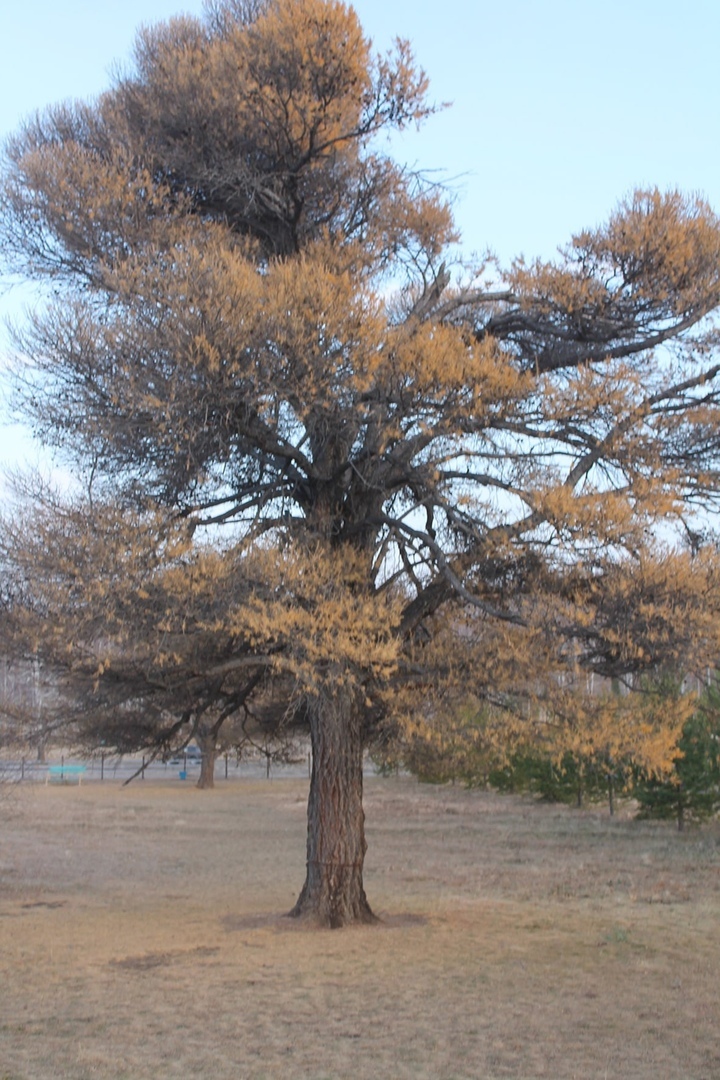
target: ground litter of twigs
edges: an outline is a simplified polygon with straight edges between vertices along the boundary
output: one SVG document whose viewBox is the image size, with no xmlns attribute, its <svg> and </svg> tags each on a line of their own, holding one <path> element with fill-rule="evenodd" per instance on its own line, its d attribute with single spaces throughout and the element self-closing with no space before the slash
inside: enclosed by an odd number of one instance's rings
<svg viewBox="0 0 720 1080">
<path fill-rule="evenodd" d="M 720 1076 L 720 822 L 680 834 L 669 824 L 638 822 L 595 808 L 580 811 L 487 792 L 420 785 L 408 777 L 366 779 L 367 836 L 366 890 L 381 924 L 338 931 L 316 931 L 284 918 L 303 882 L 307 780 L 237 780 L 203 793 L 179 782 L 18 787 L 0 803 L 0 1080 L 121 1079 L 265 1080 L 271 1078 L 430 1080 L 549 1078 L 556 1080 L 717 1080 Z"/>
</svg>

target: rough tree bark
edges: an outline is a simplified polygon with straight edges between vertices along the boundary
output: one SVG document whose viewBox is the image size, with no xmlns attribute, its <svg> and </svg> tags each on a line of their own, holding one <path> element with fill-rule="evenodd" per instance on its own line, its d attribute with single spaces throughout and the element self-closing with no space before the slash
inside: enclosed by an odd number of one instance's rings
<svg viewBox="0 0 720 1080">
<path fill-rule="evenodd" d="M 377 921 L 367 901 L 363 885 L 363 864 L 367 846 L 364 833 L 362 712 L 356 695 L 341 687 L 324 690 L 313 703 L 310 713 L 312 764 L 308 809 L 307 865 L 306 880 L 291 916 L 303 918 L 322 926 L 337 928 L 353 923 L 369 923 Z"/>
<path fill-rule="evenodd" d="M 204 731 L 197 729 L 195 737 L 201 753 L 200 773 L 196 787 L 200 789 L 214 789 L 214 776 L 217 753 L 217 737 L 214 731 Z"/>
</svg>

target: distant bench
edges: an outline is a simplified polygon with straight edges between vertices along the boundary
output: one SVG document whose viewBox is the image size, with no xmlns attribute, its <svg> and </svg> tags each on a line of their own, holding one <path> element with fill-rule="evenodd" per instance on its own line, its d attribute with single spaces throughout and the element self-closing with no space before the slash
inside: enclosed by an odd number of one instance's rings
<svg viewBox="0 0 720 1080">
<path fill-rule="evenodd" d="M 77 777 L 78 781 L 78 785 L 81 785 L 83 775 L 86 771 L 86 765 L 62 765 L 52 765 L 48 767 L 45 784 L 46 782 L 46 786 L 51 779 L 62 782 L 66 776 L 71 777 Z"/>
</svg>

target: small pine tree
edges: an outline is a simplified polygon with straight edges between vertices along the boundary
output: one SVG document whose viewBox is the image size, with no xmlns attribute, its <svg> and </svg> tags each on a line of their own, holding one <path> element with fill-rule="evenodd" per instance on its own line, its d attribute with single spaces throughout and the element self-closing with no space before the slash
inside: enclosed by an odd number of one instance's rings
<svg viewBox="0 0 720 1080">
<path fill-rule="evenodd" d="M 512 792 L 528 792 L 539 796 L 542 800 L 582 806 L 585 800 L 595 801 L 605 796 L 604 775 L 593 760 L 578 758 L 567 751 L 559 761 L 545 748 L 540 747 L 514 754 L 504 766 L 493 770 L 488 782 L 499 791 Z"/>
<path fill-rule="evenodd" d="M 707 690 L 697 711 L 684 725 L 672 771 L 664 777 L 639 774 L 635 785 L 634 794 L 640 806 L 639 816 L 643 818 L 676 819 L 679 830 L 683 830 L 687 820 L 701 821 L 712 817 L 720 807 L 720 690 L 714 685 Z"/>
</svg>

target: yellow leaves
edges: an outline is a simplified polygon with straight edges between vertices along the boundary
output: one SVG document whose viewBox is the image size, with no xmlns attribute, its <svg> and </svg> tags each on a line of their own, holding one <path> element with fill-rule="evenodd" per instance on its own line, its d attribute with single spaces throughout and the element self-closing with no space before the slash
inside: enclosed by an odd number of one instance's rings
<svg viewBox="0 0 720 1080">
<path fill-rule="evenodd" d="M 141 101 L 148 127 L 173 133 L 182 132 L 185 139 L 176 140 L 175 151 L 184 165 L 212 146 L 212 157 L 219 161 L 231 157 L 241 167 L 243 149 L 258 161 L 279 161 L 292 170 L 305 158 L 328 156 L 357 131 L 363 103 L 369 88 L 369 49 L 354 12 L 342 4 L 317 0 L 274 0 L 250 24 L 226 10 L 211 34 L 197 20 L 185 19 L 143 31 L 136 47 L 139 84 L 128 83 L 122 88 L 136 108 Z"/>
<path fill-rule="evenodd" d="M 263 580 L 263 585 L 253 589 L 244 601 L 228 613 L 226 627 L 260 653 L 277 652 L 284 670 L 291 670 L 302 684 L 311 687 L 332 673 L 337 677 L 388 679 L 397 666 L 400 644 L 395 631 L 400 611 L 397 601 L 368 591 L 360 561 L 349 552 L 338 553 L 319 545 L 309 550 L 288 547 L 281 552 L 254 552 L 239 571 Z"/>
<path fill-rule="evenodd" d="M 219 372 L 222 358 L 221 353 L 217 346 L 211 341 L 205 333 L 199 333 L 194 336 L 190 345 L 191 362 L 195 366 L 207 368 L 211 373 L 215 374 Z"/>
<path fill-rule="evenodd" d="M 604 284 L 592 277 L 579 274 L 572 269 L 548 263 L 535 262 L 529 266 L 522 260 L 517 260 L 508 276 L 508 283 L 517 294 L 522 308 L 544 316 L 556 316 L 560 311 L 576 322 L 580 322 L 585 312 L 593 308 L 601 307 L 608 298 Z"/>
<path fill-rule="evenodd" d="M 632 308 L 625 306 L 631 300 L 640 326 L 669 315 L 681 316 L 694 308 L 715 306 L 720 285 L 720 225 L 716 216 L 702 199 L 686 197 L 676 191 L 662 193 L 658 189 L 637 192 L 621 203 L 606 225 L 594 231 L 587 230 L 574 237 L 564 265 L 516 263 L 509 280 L 520 295 L 524 307 L 563 319 L 565 324 L 594 335 L 601 341 L 603 331 L 610 332 L 611 319 L 631 315 Z M 618 337 L 630 328 L 618 324 Z"/>
<path fill-rule="evenodd" d="M 399 376 L 411 382 L 417 394 L 438 392 L 445 393 L 453 387 L 464 386 L 471 366 L 472 356 L 461 336 L 455 328 L 436 324 L 424 323 L 410 332 L 403 326 L 398 329 L 391 339 L 395 367 Z"/>
<path fill-rule="evenodd" d="M 521 398 L 529 390 L 529 377 L 519 372 L 516 365 L 489 339 L 479 342 L 469 342 L 465 330 L 452 324 L 428 321 L 417 324 L 411 320 L 389 331 L 387 345 L 387 371 L 417 403 L 421 412 L 424 400 L 429 405 L 441 400 L 447 409 L 443 419 L 453 421 L 455 429 L 476 426 L 499 414 L 512 403 Z"/>
<path fill-rule="evenodd" d="M 714 664 L 720 647 L 718 616 L 720 612 L 720 586 L 715 556 L 707 551 L 693 558 L 689 553 L 643 551 L 637 560 L 620 562 L 606 566 L 595 587 L 594 604 L 600 635 L 630 667 L 638 660 L 642 666 L 659 659 L 680 669 Z"/>
<path fill-rule="evenodd" d="M 516 264 L 506 279 L 514 294 L 515 315 L 499 317 L 498 332 L 515 346 L 526 367 L 553 374 L 587 363 L 607 366 L 614 359 L 632 356 L 634 361 L 670 341 L 679 354 L 686 347 L 686 358 L 700 359 L 707 355 L 713 328 L 703 319 L 716 309 L 720 296 L 720 222 L 703 200 L 655 191 L 637 192 L 622 204 L 606 226 L 577 235 L 558 263 Z"/>
<path fill-rule="evenodd" d="M 262 375 L 268 386 L 281 386 L 286 394 L 297 401 L 303 418 L 313 408 L 325 402 L 333 407 L 358 397 L 370 387 L 380 362 L 379 348 L 384 330 L 379 304 L 365 289 L 352 272 L 332 265 L 330 250 L 318 243 L 291 262 L 279 261 L 271 263 L 264 281 L 263 330 L 272 347 L 263 358 Z"/>
<path fill-rule="evenodd" d="M 527 596 L 515 600 L 520 626 L 452 608 L 428 625 L 430 640 L 420 640 L 407 658 L 410 671 L 425 671 L 424 705 L 413 721 L 427 728 L 427 736 L 401 721 L 407 740 L 440 739 L 451 757 L 476 737 L 467 731 L 468 716 L 455 713 L 453 704 L 474 692 L 481 699 L 504 702 L 497 733 L 498 743 L 513 747 L 537 742 L 559 762 L 567 752 L 578 758 L 630 758 L 650 772 L 670 769 L 684 724 L 696 707 L 696 698 L 654 682 L 659 670 L 692 671 L 714 663 L 720 649 L 720 596 L 716 556 L 706 553 L 692 558 L 684 553 L 644 551 L 637 559 L 567 569 L 554 581 L 541 575 L 528 584 Z M 613 693 L 609 676 L 615 672 L 625 676 L 633 692 Z M 645 680 L 627 673 L 646 671 Z M 607 679 L 589 672 L 608 671 Z M 400 699 L 402 712 L 412 707 Z"/>
<path fill-rule="evenodd" d="M 35 584 L 55 613 L 55 629 L 94 650 L 94 636 L 99 633 L 107 659 L 95 675 L 99 679 L 113 662 L 146 661 L 160 674 L 165 668 L 183 670 L 188 679 L 204 674 L 198 658 L 206 652 L 217 668 L 231 673 L 233 656 L 292 675 L 299 686 L 312 692 L 324 681 L 341 680 L 346 684 L 386 683 L 397 670 L 401 647 L 396 631 L 401 607 L 399 597 L 374 595 L 368 588 L 361 557 L 316 545 L 309 549 L 287 546 L 280 550 L 268 547 L 218 549 L 178 545 L 175 558 L 159 559 L 142 522 L 135 521 L 135 536 L 128 520 L 121 545 L 113 542 L 111 521 L 103 537 L 106 547 L 95 552 L 94 571 L 70 598 L 64 596 L 62 579 L 42 579 Z M 78 538 L 74 557 L 83 560 L 82 539 Z"/>
<path fill-rule="evenodd" d="M 687 198 L 677 191 L 662 192 L 654 190 L 636 192 L 622 203 L 605 228 L 594 237 L 585 232 L 574 239 L 575 249 L 592 252 L 598 259 L 606 259 L 620 269 L 631 286 L 633 294 L 656 305 L 664 301 L 679 315 L 705 299 L 709 288 L 716 294 L 720 283 L 720 228 L 717 218 L 706 202 L 698 198 Z"/>
<path fill-rule="evenodd" d="M 598 686 L 598 692 L 590 695 L 582 684 L 563 690 L 559 688 L 549 694 L 548 705 L 552 711 L 553 723 L 544 730 L 544 746 L 560 760 L 568 752 L 576 758 L 592 759 L 618 763 L 629 760 L 645 771 L 658 774 L 670 771 L 684 725 L 697 708 L 697 695 L 690 693 L 681 695 L 678 690 L 651 683 L 641 689 L 620 693 Z"/>
<path fill-rule="evenodd" d="M 610 430 L 631 416 L 644 396 L 653 367 L 652 362 L 646 358 L 630 363 L 618 361 L 604 366 L 601 372 L 590 365 L 581 365 L 567 373 L 562 380 L 548 376 L 540 378 L 542 414 L 546 419 L 558 425 L 570 422 L 577 424 L 593 420 L 596 426 L 600 421 Z M 621 427 L 618 431 L 618 438 L 622 432 Z"/>
<path fill-rule="evenodd" d="M 586 552 L 595 551 L 603 556 L 607 549 L 615 546 L 638 550 L 646 544 L 649 524 L 661 516 L 669 519 L 680 511 L 680 502 L 671 492 L 640 482 L 623 492 L 595 488 L 587 481 L 578 491 L 572 490 L 561 481 L 554 486 L 545 487 L 540 476 L 533 484 L 528 484 L 527 502 L 543 522 L 551 526 L 561 543 L 581 544 Z"/>
<path fill-rule="evenodd" d="M 235 51 L 233 69 L 248 72 L 247 82 L 240 92 L 248 103 L 246 107 L 254 122 L 266 121 L 283 112 L 288 150 L 299 151 L 311 139 L 320 144 L 331 144 L 346 136 L 357 126 L 359 119 L 358 107 L 369 85 L 368 71 L 369 49 L 354 11 L 343 4 L 323 0 L 275 0 L 250 28 L 230 38 L 228 45 Z"/>
</svg>

